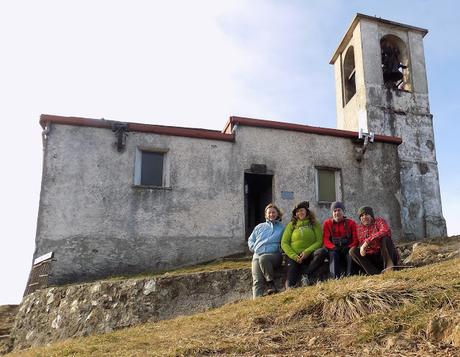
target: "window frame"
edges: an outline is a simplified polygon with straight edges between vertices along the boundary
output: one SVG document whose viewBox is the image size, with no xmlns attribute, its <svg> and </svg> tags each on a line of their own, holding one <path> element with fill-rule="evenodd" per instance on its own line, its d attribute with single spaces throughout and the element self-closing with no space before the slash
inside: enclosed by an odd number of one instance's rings
<svg viewBox="0 0 460 357">
<path fill-rule="evenodd" d="M 133 183 L 134 187 L 142 188 L 163 189 L 170 189 L 170 179 L 169 171 L 170 167 L 169 156 L 169 149 L 140 146 L 136 148 L 134 168 Z M 162 182 L 161 186 L 155 185 L 145 185 L 141 184 L 142 178 L 142 157 L 144 152 L 155 153 L 162 154 L 163 158 L 162 163 Z"/>
<path fill-rule="evenodd" d="M 343 196 L 342 189 L 342 171 L 340 168 L 324 166 L 315 166 L 316 174 L 316 196 L 318 204 L 329 204 L 335 201 L 342 201 Z M 328 171 L 334 173 L 335 197 L 334 201 L 320 200 L 320 171 Z"/>
</svg>

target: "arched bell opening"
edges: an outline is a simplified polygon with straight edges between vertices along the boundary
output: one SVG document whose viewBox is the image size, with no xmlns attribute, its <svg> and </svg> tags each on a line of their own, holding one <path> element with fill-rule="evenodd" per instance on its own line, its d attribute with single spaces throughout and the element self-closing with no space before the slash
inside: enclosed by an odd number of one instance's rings
<svg viewBox="0 0 460 357">
<path fill-rule="evenodd" d="M 344 58 L 343 67 L 343 85 L 344 107 L 356 93 L 355 67 L 355 63 L 354 52 L 353 46 L 350 46 L 347 51 Z"/>
<path fill-rule="evenodd" d="M 380 41 L 382 70 L 383 80 L 385 87 L 389 88 L 409 91 L 411 90 L 410 71 L 409 57 L 406 45 L 400 38 L 394 35 L 387 35 L 382 37 Z"/>
</svg>

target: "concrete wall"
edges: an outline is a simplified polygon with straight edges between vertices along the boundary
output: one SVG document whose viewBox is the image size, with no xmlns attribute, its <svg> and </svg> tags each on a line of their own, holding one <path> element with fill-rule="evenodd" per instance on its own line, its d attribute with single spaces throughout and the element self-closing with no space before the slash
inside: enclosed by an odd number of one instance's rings
<svg viewBox="0 0 460 357">
<path fill-rule="evenodd" d="M 273 174 L 273 199 L 286 212 L 285 223 L 289 221 L 289 213 L 297 202 L 308 199 L 321 222 L 329 216 L 329 203 L 317 202 L 317 167 L 328 167 L 340 170 L 341 181 L 339 198 L 344 201 L 350 216 L 354 218 L 358 207 L 365 204 L 375 207 L 378 214 L 388 219 L 397 239 L 401 233 L 399 168 L 396 144 L 373 143 L 360 163 L 355 158 L 357 148 L 350 139 L 284 130 L 237 126 L 235 143 L 137 132 L 128 133 L 126 150 L 120 154 L 113 146 L 114 136 L 110 129 L 63 125 L 53 123 L 45 147 L 44 166 L 36 242 L 35 258 L 50 251 L 55 253 L 50 275 L 50 284 L 57 284 L 94 279 L 111 275 L 164 270 L 211 260 L 216 258 L 246 251 L 244 227 L 244 172 L 254 164 L 264 164 Z M 167 150 L 170 187 L 157 189 L 134 187 L 133 180 L 136 147 Z M 291 191 L 294 199 L 283 199 L 280 191 Z"/>
<path fill-rule="evenodd" d="M 402 218 L 404 225 L 404 236 L 409 239 L 443 236 L 447 235 L 445 221 L 442 215 L 442 210 L 433 125 L 433 116 L 424 109 L 428 109 L 428 100 L 427 96 L 386 89 L 381 90 L 368 92 L 370 101 L 373 105 L 369 107 L 369 112 L 374 119 L 369 125 L 371 131 L 382 133 L 389 135 L 401 137 L 403 142 L 399 147 L 398 152 L 401 168 L 401 189 L 403 201 Z"/>
<path fill-rule="evenodd" d="M 233 143 L 133 132 L 129 133 L 126 150 L 120 154 L 113 146 L 115 136 L 110 129 L 104 129 L 52 124 L 45 149 L 42 184 L 37 232 L 35 257 L 50 251 L 56 252 L 50 278 L 51 283 L 62 283 L 96 278 L 109 275 L 162 270 L 242 252 L 245 246 L 243 224 L 243 188 L 241 172 L 231 159 L 234 148 Z M 168 150 L 170 188 L 158 189 L 134 188 L 133 183 L 135 153 L 138 146 Z"/>
<path fill-rule="evenodd" d="M 243 170 L 250 167 L 252 163 L 265 164 L 274 174 L 274 200 L 286 214 L 284 218 L 285 223 L 289 222 L 291 210 L 295 204 L 303 200 L 310 201 L 310 207 L 321 221 L 330 216 L 330 203 L 322 203 L 318 201 L 317 192 L 317 176 L 316 167 L 326 167 L 339 169 L 341 173 L 341 191 L 338 198 L 342 199 L 347 209 L 347 215 L 357 220 L 356 212 L 359 207 L 365 204 L 380 208 L 376 210 L 379 215 L 388 218 L 397 238 L 401 228 L 399 198 L 399 167 L 397 157 L 397 146 L 392 144 L 375 143 L 370 146 L 362 162 L 356 161 L 356 149 L 361 146 L 355 146 L 350 139 L 280 130 L 266 129 L 250 127 L 239 127 L 236 132 L 235 159 Z M 294 193 L 294 199 L 283 199 L 280 191 L 289 191 Z"/>
<path fill-rule="evenodd" d="M 369 130 L 381 134 L 401 137 L 403 142 L 399 147 L 399 157 L 401 165 L 401 181 L 403 236 L 408 239 L 418 239 L 426 237 L 446 236 L 447 233 L 442 211 L 432 118 L 430 111 L 422 33 L 402 27 L 397 27 L 379 23 L 366 33 L 370 43 L 379 43 L 381 37 L 390 34 L 398 37 L 405 43 L 409 57 L 410 91 L 397 90 L 383 87 L 382 78 L 372 77 L 368 80 L 366 92 Z M 381 72 L 376 70 L 380 65 L 380 49 L 370 45 L 363 49 L 366 56 L 375 59 L 368 64 L 367 72 L 375 74 Z"/>
<path fill-rule="evenodd" d="M 362 53 L 361 32 L 361 27 L 356 25 L 347 45 L 334 64 L 334 68 L 336 85 L 336 102 L 337 124 L 338 129 L 358 131 L 359 127 L 358 122 L 355 117 L 357 112 L 358 113 L 365 118 L 367 118 L 366 106 L 366 88 L 364 84 L 365 77 L 364 72 L 364 66 Z M 343 72 L 345 56 L 350 47 L 353 47 L 355 66 L 355 77 L 356 93 L 345 105 L 344 92 L 344 84 L 342 70 Z"/>
</svg>

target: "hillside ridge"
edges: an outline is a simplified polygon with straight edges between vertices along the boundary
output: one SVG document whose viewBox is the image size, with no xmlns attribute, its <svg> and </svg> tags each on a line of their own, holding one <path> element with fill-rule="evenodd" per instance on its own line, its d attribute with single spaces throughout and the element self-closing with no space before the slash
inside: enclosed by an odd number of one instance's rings
<svg viewBox="0 0 460 357">
<path fill-rule="evenodd" d="M 418 350 L 421 345 L 430 356 L 438 353 L 426 350 L 427 346 L 438 346 L 444 353 L 457 352 L 460 345 L 459 327 L 460 260 L 460 240 L 456 236 L 442 242 L 430 241 L 415 244 L 411 254 L 405 261 L 417 267 L 429 261 L 429 266 L 371 277 L 352 277 L 345 280 L 323 282 L 312 287 L 292 291 L 254 301 L 242 301 L 192 316 L 145 324 L 108 334 L 89 337 L 87 341 L 104 340 L 126 333 L 129 339 L 143 331 L 150 331 L 144 338 L 161 344 L 162 337 L 173 343 L 170 347 L 144 351 L 138 355 L 153 355 L 260 354 L 243 342 L 259 336 L 266 338 L 265 332 L 275 338 L 277 348 L 265 350 L 268 342 L 263 339 L 264 353 L 281 355 L 293 353 L 290 340 L 295 337 L 295 326 L 305 324 L 311 327 L 312 334 L 299 336 L 303 343 L 314 347 L 322 343 L 330 349 L 328 353 L 348 347 L 342 333 L 333 345 L 321 336 L 331 335 L 335 326 L 347 330 L 349 325 L 359 332 L 358 337 L 353 334 L 346 335 L 355 343 L 364 346 L 372 346 L 369 351 L 382 351 L 389 346 L 397 346 L 402 351 L 415 353 L 413 343 L 404 345 L 401 341 L 417 340 Z M 201 341 L 200 345 L 208 346 L 208 351 L 196 347 L 183 349 L 183 342 L 165 332 L 170 330 L 193 341 Z M 223 343 L 226 339 L 215 324 L 232 335 L 236 333 L 233 329 L 253 331 L 238 343 L 236 334 L 229 345 Z M 74 346 L 84 340 L 75 339 L 53 345 L 54 346 Z M 86 349 L 80 346 L 76 355 L 90 355 Z M 372 325 L 372 320 L 381 317 L 385 323 Z M 208 338 L 221 348 L 211 348 Z M 314 355 L 312 349 L 306 349 L 304 355 Z M 182 326 L 194 325 L 199 321 L 199 329 Z M 99 348 L 91 342 L 97 356 Z M 426 311 L 420 312 L 421 307 L 430 307 Z M 126 352 L 114 355 L 132 355 Z M 389 316 L 393 316 L 393 320 L 388 322 Z M 209 336 L 202 336 L 205 330 Z M 32 351 L 42 351 L 38 348 Z"/>
</svg>

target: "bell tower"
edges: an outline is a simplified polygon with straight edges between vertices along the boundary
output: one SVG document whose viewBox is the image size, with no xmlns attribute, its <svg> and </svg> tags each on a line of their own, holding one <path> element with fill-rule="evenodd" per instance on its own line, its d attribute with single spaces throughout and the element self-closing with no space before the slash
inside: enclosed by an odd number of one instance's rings
<svg viewBox="0 0 460 357">
<path fill-rule="evenodd" d="M 357 13 L 351 24 L 330 61 L 334 66 L 336 86 L 337 128 L 341 129 L 401 137 L 403 142 L 398 149 L 400 167 L 401 193 L 400 197 L 403 238 L 414 239 L 447 235 L 445 222 L 442 211 L 433 129 L 433 117 L 429 109 L 428 89 L 424 55 L 423 40 L 428 31 L 424 29 Z"/>
</svg>

